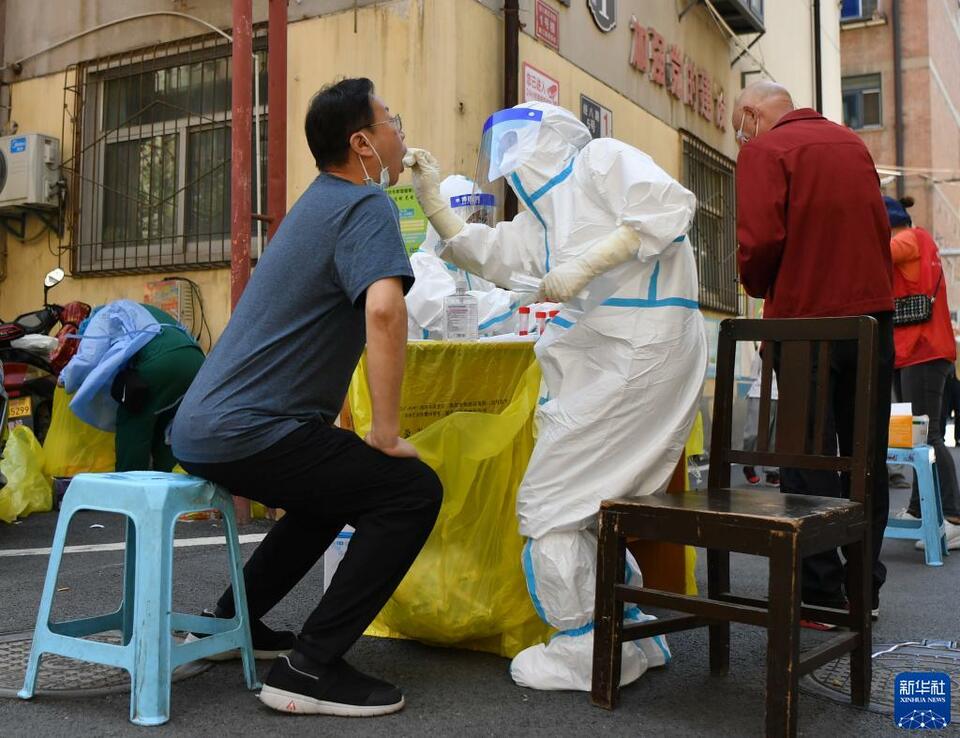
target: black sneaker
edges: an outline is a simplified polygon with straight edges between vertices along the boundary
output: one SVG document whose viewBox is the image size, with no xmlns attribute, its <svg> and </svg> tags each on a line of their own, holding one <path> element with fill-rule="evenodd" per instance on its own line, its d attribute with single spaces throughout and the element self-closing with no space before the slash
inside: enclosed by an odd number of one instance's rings
<svg viewBox="0 0 960 738">
<path fill-rule="evenodd" d="M 397 712 L 405 706 L 403 695 L 397 687 L 361 673 L 341 659 L 329 665 L 314 663 L 296 650 L 287 655 L 280 656 L 273 662 L 258 698 L 268 707 L 285 713 L 328 715 L 346 717 L 373 717 Z"/>
<path fill-rule="evenodd" d="M 290 631 L 274 631 L 258 620 L 251 623 L 251 635 L 255 659 L 273 659 L 289 653 L 296 642 L 296 635 Z M 204 657 L 210 661 L 227 661 L 241 658 L 239 648 Z M 207 634 L 199 634 L 189 633 L 183 643 L 190 643 L 204 638 Z M 203 617 L 217 617 L 214 611 L 205 609 L 201 612 Z"/>
</svg>

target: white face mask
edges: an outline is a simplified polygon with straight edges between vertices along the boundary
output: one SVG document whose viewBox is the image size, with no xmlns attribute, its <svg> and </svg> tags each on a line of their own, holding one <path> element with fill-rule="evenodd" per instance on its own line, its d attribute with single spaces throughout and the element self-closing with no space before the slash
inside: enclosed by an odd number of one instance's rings
<svg viewBox="0 0 960 738">
<path fill-rule="evenodd" d="M 375 182 L 369 175 L 362 158 L 358 156 L 364 173 L 364 184 L 380 188 L 382 190 L 387 189 L 390 185 L 390 172 L 388 168 L 384 166 L 381 158 L 375 148 L 365 135 L 364 139 L 374 152 L 381 167 L 380 174 L 380 179 L 379 183 Z"/>
</svg>

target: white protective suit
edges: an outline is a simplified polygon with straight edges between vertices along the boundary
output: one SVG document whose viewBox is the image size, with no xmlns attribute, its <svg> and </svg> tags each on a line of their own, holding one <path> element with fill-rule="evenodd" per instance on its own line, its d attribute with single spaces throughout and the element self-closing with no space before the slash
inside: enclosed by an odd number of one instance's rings
<svg viewBox="0 0 960 738">
<path fill-rule="evenodd" d="M 561 631 L 547 644 L 530 647 L 515 657 L 510 668 L 515 683 L 533 688 L 591 690 L 596 554 L 596 518 L 601 500 L 636 498 L 666 489 L 692 427 L 701 395 L 707 363 L 707 341 L 698 302 L 697 267 L 687 235 L 696 207 L 695 197 L 640 151 L 615 139 L 592 139 L 586 127 L 569 111 L 539 102 L 517 106 L 544 111 L 534 152 L 506 178 L 527 210 L 493 228 L 470 223 L 444 243 L 439 256 L 508 289 L 529 289 L 530 280 L 580 256 L 626 224 L 640 235 L 639 248 L 628 261 L 593 279 L 553 320 L 534 349 L 544 374 L 536 419 L 538 438 L 518 496 L 519 533 L 529 538 L 521 557 L 530 594 L 539 616 Z M 621 684 L 633 682 L 650 666 L 663 665 L 670 657 L 664 638 L 624 643 Z M 628 620 L 650 619 L 634 607 L 627 610 Z M 631 581 L 639 577 L 635 561 L 628 555 Z"/>
<path fill-rule="evenodd" d="M 441 238 L 431 224 L 421 247 L 411 255 L 410 260 L 415 276 L 414 284 L 406 295 L 408 315 L 408 339 L 442 339 L 444 298 L 455 293 L 458 281 L 465 283 L 468 293 L 478 300 L 479 332 L 481 336 L 492 336 L 515 332 L 517 328 L 517 308 L 533 299 L 533 294 L 521 295 L 509 290 L 505 290 L 440 258 L 437 254 L 441 244 Z M 458 196 L 472 194 L 476 187 L 471 180 L 460 175 L 449 175 L 440 185 L 440 193 L 448 201 Z"/>
</svg>

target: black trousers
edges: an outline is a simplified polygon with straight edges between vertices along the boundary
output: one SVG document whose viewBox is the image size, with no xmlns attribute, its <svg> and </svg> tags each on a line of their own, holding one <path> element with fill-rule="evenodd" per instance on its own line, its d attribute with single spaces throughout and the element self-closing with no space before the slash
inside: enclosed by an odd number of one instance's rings
<svg viewBox="0 0 960 738">
<path fill-rule="evenodd" d="M 886 567 L 879 559 L 889 512 L 889 485 L 886 464 L 894 357 L 892 313 L 880 313 L 871 315 L 878 323 L 877 359 L 879 366 L 879 382 L 874 418 L 875 471 L 873 489 L 868 491 L 871 495 L 872 509 L 873 584 L 874 607 L 878 605 L 879 591 L 886 578 Z M 830 371 L 831 399 L 828 411 L 835 430 L 841 455 L 852 454 L 857 360 L 855 344 L 851 342 L 839 342 L 832 346 Z M 843 586 L 846 578 L 845 567 L 837 549 L 805 557 L 802 566 L 802 599 L 809 604 L 841 604 L 844 600 Z M 781 472 L 781 490 L 785 492 L 849 498 L 850 490 L 849 476 L 824 471 L 783 468 Z"/>
<path fill-rule="evenodd" d="M 953 362 L 943 359 L 901 368 L 895 372 L 895 384 L 897 395 L 901 402 L 911 402 L 914 416 L 925 415 L 929 416 L 928 444 L 934 448 L 944 514 L 948 516 L 960 516 L 960 492 L 954 460 L 945 444 L 943 419 L 937 410 L 942 408 L 944 393 L 948 377 L 955 372 Z M 916 477 L 914 474 L 913 489 L 908 508 L 910 514 L 920 517 L 919 497 Z"/>
<path fill-rule="evenodd" d="M 960 446 L 960 382 L 955 373 L 955 366 L 951 361 L 950 365 L 951 371 L 948 373 L 944 389 L 941 429 L 945 437 L 949 420 L 953 417 L 954 421 L 954 444 Z"/>
<path fill-rule="evenodd" d="M 243 568 L 250 618 L 258 621 L 305 576 L 347 523 L 356 529 L 329 588 L 302 627 L 296 648 L 315 662 L 328 663 L 340 658 L 355 642 L 394 592 L 429 536 L 438 515 L 442 499 L 442 485 L 433 470 L 418 459 L 396 459 L 370 447 L 355 433 L 318 422 L 308 423 L 263 452 L 236 462 L 205 464 L 182 462 L 182 466 L 190 473 L 220 484 L 236 495 L 285 510 Z M 217 610 L 228 616 L 233 614 L 233 594 L 229 588 L 218 601 Z"/>
</svg>

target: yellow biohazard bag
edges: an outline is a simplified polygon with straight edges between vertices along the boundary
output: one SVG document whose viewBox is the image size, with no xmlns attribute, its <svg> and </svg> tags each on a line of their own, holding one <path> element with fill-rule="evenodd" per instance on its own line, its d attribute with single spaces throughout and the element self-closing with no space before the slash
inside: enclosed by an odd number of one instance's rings
<svg viewBox="0 0 960 738">
<path fill-rule="evenodd" d="M 410 344 L 401 407 L 401 425 L 425 462 L 434 469 L 443 483 L 444 500 L 435 528 L 412 568 L 366 633 L 373 636 L 411 638 L 427 643 L 485 651 L 511 657 L 528 646 L 545 641 L 552 629 L 538 618 L 528 595 L 520 562 L 524 540 L 518 533 L 515 498 L 533 449 L 533 417 L 541 376 L 529 344 Z M 370 425 L 370 405 L 364 359 L 358 368 L 350 388 L 350 402 L 357 434 L 366 435 Z"/>
<path fill-rule="evenodd" d="M 0 471 L 8 482 L 0 491 L 0 520 L 10 524 L 18 518 L 23 518 L 34 512 L 46 512 L 52 510 L 53 494 L 51 481 L 43 473 L 43 451 L 30 428 L 23 426 L 16 426 L 10 433 L 0 461 Z"/>
<path fill-rule="evenodd" d="M 112 472 L 115 468 L 115 434 L 103 431 L 82 421 L 68 408 L 72 396 L 59 386 L 55 389 L 51 424 L 44 442 L 45 472 L 50 477 L 72 477 L 79 473 L 92 472 Z"/>
</svg>

